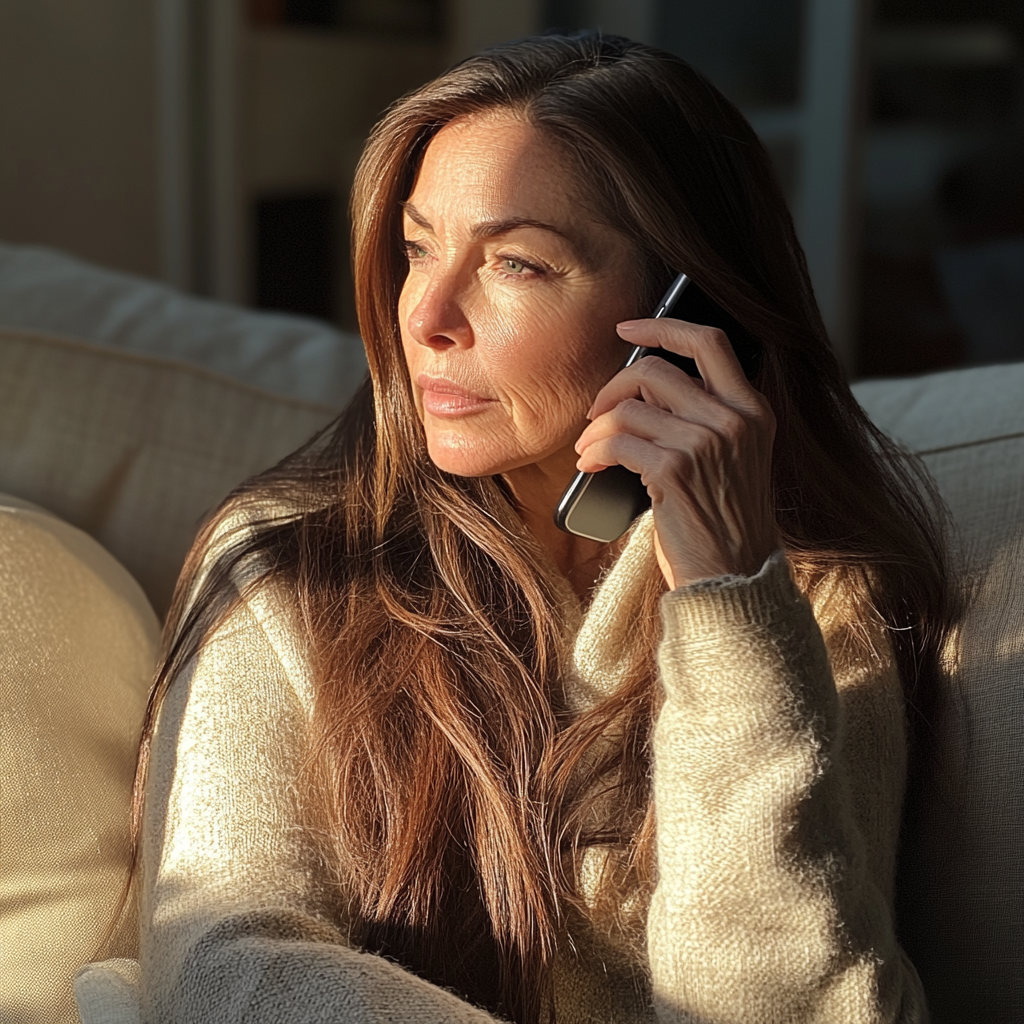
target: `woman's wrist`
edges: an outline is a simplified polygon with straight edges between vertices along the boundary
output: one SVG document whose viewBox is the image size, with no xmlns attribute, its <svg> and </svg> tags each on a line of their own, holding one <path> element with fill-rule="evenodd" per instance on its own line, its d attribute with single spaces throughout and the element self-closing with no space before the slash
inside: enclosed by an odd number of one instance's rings
<svg viewBox="0 0 1024 1024">
<path fill-rule="evenodd" d="M 675 588 L 663 596 L 661 604 L 665 638 L 695 639 L 726 630 L 756 628 L 775 621 L 781 616 L 791 613 L 793 604 L 802 597 L 792 580 L 784 550 L 780 547 L 770 554 L 755 574 L 725 573 L 692 581 Z"/>
<path fill-rule="evenodd" d="M 670 517 L 656 513 L 654 541 L 658 562 L 670 591 L 704 580 L 726 577 L 753 577 L 759 573 L 773 553 L 780 549 L 781 541 L 774 523 L 757 532 L 761 535 L 749 540 L 749 534 L 736 543 L 732 537 L 717 536 L 695 522 L 667 531 L 664 542 L 658 520 Z"/>
</svg>

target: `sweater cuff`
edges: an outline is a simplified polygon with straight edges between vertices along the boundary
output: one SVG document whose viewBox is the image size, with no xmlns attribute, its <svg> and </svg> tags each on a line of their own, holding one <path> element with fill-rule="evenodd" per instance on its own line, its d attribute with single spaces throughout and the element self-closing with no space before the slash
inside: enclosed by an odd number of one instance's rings
<svg viewBox="0 0 1024 1024">
<path fill-rule="evenodd" d="M 697 639 L 702 635 L 713 635 L 729 629 L 766 625 L 792 614 L 795 605 L 804 600 L 793 581 L 784 551 L 780 549 L 770 555 L 756 576 L 725 575 L 695 582 L 666 593 L 660 600 L 665 641 Z"/>
</svg>

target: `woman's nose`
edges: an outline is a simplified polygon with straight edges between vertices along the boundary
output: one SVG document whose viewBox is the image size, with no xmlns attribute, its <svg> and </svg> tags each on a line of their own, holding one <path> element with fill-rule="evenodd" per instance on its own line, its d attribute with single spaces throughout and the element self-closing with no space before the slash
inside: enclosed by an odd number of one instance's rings
<svg viewBox="0 0 1024 1024">
<path fill-rule="evenodd" d="M 430 281 L 421 297 L 408 315 L 407 328 L 411 337 L 420 344 L 436 348 L 444 348 L 453 346 L 466 347 L 472 344 L 472 329 L 466 316 L 463 304 L 465 298 L 464 289 L 453 275 L 443 275 Z"/>
</svg>

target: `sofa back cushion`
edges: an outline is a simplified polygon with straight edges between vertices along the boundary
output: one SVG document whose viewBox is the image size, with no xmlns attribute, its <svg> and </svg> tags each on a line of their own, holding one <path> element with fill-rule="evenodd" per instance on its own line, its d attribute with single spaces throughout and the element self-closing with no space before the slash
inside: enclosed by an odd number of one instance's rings
<svg viewBox="0 0 1024 1024">
<path fill-rule="evenodd" d="M 135 956 L 136 926 L 130 910 L 122 918 L 109 943 L 100 947 L 126 883 L 129 859 L 128 826 L 131 789 L 143 711 L 156 660 L 159 624 L 141 589 L 125 569 L 85 533 L 18 499 L 0 494 L 0 775 L 0 1018 L 11 1023 L 78 1024 L 71 981 L 76 969 L 98 956 Z"/>
<path fill-rule="evenodd" d="M 0 329 L 0 489 L 37 503 L 93 536 L 131 572 L 160 616 L 166 612 L 178 573 L 200 522 L 235 485 L 292 452 L 337 414 L 332 408 L 274 395 L 207 371 L 174 362 L 31 332 Z"/>
<path fill-rule="evenodd" d="M 90 264 L 67 254 L 44 248 L 0 244 L 0 327 L 38 331 L 57 336 L 71 337 L 139 354 L 148 354 L 196 365 L 275 393 L 341 408 L 352 395 L 367 370 L 362 340 L 319 320 L 289 314 L 260 311 L 183 293 L 165 284 Z"/>
<path fill-rule="evenodd" d="M 853 389 L 868 413 L 881 428 L 923 457 L 949 507 L 957 530 L 956 553 L 968 592 L 967 615 L 948 654 L 949 679 L 939 694 L 925 775 L 908 799 L 899 878 L 901 939 L 923 978 L 935 1024 L 975 1021 L 1000 1024 L 1024 1019 L 1024 765 L 1024 410 L 1024 363 L 973 369 L 904 380 L 864 382 Z"/>
</svg>

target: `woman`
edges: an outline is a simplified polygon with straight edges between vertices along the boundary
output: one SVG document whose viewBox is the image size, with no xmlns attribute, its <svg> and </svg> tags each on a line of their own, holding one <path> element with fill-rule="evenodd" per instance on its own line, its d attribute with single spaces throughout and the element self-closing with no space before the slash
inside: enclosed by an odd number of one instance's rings
<svg viewBox="0 0 1024 1024">
<path fill-rule="evenodd" d="M 183 573 L 143 748 L 143 962 L 147 1019 L 291 1021 L 912 1021 L 927 1015 L 916 974 L 894 940 L 892 879 L 906 762 L 904 703 L 925 714 L 950 616 L 940 534 L 917 473 L 863 418 L 827 345 L 793 229 L 764 151 L 740 114 L 681 60 L 618 38 L 584 35 L 530 39 L 473 57 L 397 104 L 375 130 L 360 165 L 353 199 L 356 285 L 371 380 L 333 429 L 233 495 L 200 536 Z M 654 504 L 622 541 L 607 546 L 558 532 L 550 515 L 572 472 L 617 464 L 641 474 Z M 681 268 L 762 345 L 760 371 L 748 383 L 723 331 L 674 320 L 639 320 Z M 656 357 L 621 370 L 630 342 L 694 357 L 704 384 Z"/>
</svg>

